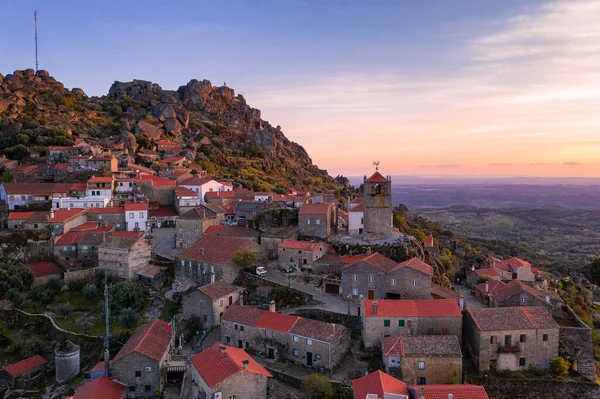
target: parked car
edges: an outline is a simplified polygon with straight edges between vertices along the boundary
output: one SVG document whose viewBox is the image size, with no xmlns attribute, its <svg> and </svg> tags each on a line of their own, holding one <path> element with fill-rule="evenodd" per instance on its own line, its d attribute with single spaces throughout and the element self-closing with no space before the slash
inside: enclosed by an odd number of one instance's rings
<svg viewBox="0 0 600 399">
<path fill-rule="evenodd" d="M 261 266 L 260 266 L 256 268 L 256 274 L 259 276 L 263 277 L 267 275 L 267 271 L 265 267 Z"/>
</svg>

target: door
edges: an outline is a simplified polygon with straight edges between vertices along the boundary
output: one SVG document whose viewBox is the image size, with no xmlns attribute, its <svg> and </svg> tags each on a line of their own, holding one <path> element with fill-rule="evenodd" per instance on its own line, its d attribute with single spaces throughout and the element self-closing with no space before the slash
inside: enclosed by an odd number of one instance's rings
<svg viewBox="0 0 600 399">
<path fill-rule="evenodd" d="M 368 290 L 368 298 L 369 300 L 373 300 L 374 298 L 374 291 L 372 290 Z"/>
<path fill-rule="evenodd" d="M 339 287 L 341 286 L 334 284 L 325 284 L 325 292 L 329 294 L 339 295 Z"/>
<path fill-rule="evenodd" d="M 271 360 L 272 359 L 275 357 L 274 354 L 274 348 L 268 348 L 268 356 Z"/>
<path fill-rule="evenodd" d="M 238 339 L 238 348 L 243 348 L 243 343 L 241 339 Z"/>
<path fill-rule="evenodd" d="M 307 366 L 312 367 L 313 362 L 312 357 L 312 352 L 307 352 Z"/>
</svg>

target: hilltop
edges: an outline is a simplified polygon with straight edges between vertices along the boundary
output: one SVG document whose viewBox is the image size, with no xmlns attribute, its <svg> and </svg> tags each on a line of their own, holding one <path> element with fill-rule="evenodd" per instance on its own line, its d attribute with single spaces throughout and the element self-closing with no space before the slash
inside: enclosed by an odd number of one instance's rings
<svg viewBox="0 0 600 399">
<path fill-rule="evenodd" d="M 27 69 L 4 76 L 0 73 L 0 150 L 12 159 L 26 158 L 31 150 L 42 153 L 48 145 L 71 145 L 77 140 L 83 140 L 91 144 L 99 142 L 123 143 L 132 163 L 151 163 L 145 157 L 154 140 L 171 140 L 181 144 L 184 156 L 216 178 L 230 179 L 249 189 L 282 192 L 291 187 L 315 191 L 332 192 L 342 187 L 325 171 L 318 168 L 301 145 L 287 139 L 279 126 L 274 127 L 261 118 L 261 111 L 248 105 L 244 97 L 227 86 L 213 86 L 209 80 L 192 80 L 175 90 L 164 90 L 158 84 L 149 81 L 115 82 L 104 97 L 88 97 L 82 88 L 68 89 L 43 69 L 37 72 Z"/>
</svg>

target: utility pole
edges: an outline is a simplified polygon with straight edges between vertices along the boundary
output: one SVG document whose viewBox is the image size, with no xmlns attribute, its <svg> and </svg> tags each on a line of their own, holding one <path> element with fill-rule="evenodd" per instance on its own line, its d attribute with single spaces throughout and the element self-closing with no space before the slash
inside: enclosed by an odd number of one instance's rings
<svg viewBox="0 0 600 399">
<path fill-rule="evenodd" d="M 104 366 L 105 376 L 109 378 L 109 372 L 110 366 L 109 361 L 110 357 L 109 346 L 109 339 L 110 335 L 109 330 L 109 295 L 107 280 L 107 271 L 105 268 L 104 272 L 105 288 L 104 287 L 105 307 L 105 320 L 106 328 L 105 343 L 104 362 Z"/>
<path fill-rule="evenodd" d="M 36 74 L 39 68 L 38 55 L 38 38 L 37 19 L 37 11 L 34 11 L 34 18 L 35 38 L 35 58 L 36 68 L 35 66 Z"/>
</svg>

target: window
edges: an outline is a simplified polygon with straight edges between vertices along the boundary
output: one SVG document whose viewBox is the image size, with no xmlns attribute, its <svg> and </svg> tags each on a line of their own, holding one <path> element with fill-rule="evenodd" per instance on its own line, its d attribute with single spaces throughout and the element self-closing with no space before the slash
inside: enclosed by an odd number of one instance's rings
<svg viewBox="0 0 600 399">
<path fill-rule="evenodd" d="M 143 212 L 139 212 L 139 218 L 143 218 L 144 217 L 144 213 Z"/>
<path fill-rule="evenodd" d="M 548 334 L 543 334 L 543 340 L 544 342 L 548 342 Z"/>
<path fill-rule="evenodd" d="M 130 213 L 129 214 L 129 218 L 132 219 L 134 218 L 134 213 L 132 212 Z"/>
<path fill-rule="evenodd" d="M 384 338 L 390 337 L 390 334 L 384 334 Z"/>
<path fill-rule="evenodd" d="M 420 370 L 424 370 L 425 368 L 425 361 L 418 361 L 418 369 Z"/>
<path fill-rule="evenodd" d="M 316 360 L 320 360 L 321 359 L 321 355 L 319 354 L 315 354 L 315 358 Z"/>
<path fill-rule="evenodd" d="M 526 334 L 521 334 L 520 337 L 520 341 L 521 343 L 525 343 L 526 341 Z"/>
<path fill-rule="evenodd" d="M 135 392 L 136 389 L 135 386 L 129 386 L 129 392 Z"/>
<path fill-rule="evenodd" d="M 238 325 L 236 324 L 234 324 L 234 329 L 237 330 L 238 330 Z"/>
<path fill-rule="evenodd" d="M 512 339 L 511 335 L 505 335 L 505 344 L 506 346 L 510 346 L 511 344 L 511 337 Z"/>
<path fill-rule="evenodd" d="M 307 265 L 307 259 L 305 258 L 303 258 L 302 263 L 305 265 Z"/>
<path fill-rule="evenodd" d="M 391 285 L 396 285 L 396 280 L 395 279 L 391 279 Z"/>
<path fill-rule="evenodd" d="M 219 306 L 223 306 L 223 301 L 222 298 L 219 302 Z"/>
<path fill-rule="evenodd" d="M 353 274 L 353 281 L 358 281 L 358 275 L 357 274 Z"/>
<path fill-rule="evenodd" d="M 522 367 L 526 366 L 526 359 L 524 358 L 519 358 L 519 366 Z"/>
<path fill-rule="evenodd" d="M 497 337 L 495 336 L 490 336 L 490 344 L 494 344 L 497 343 Z"/>
<path fill-rule="evenodd" d="M 308 225 L 310 225 L 310 221 L 308 218 L 306 221 L 307 226 Z"/>
<path fill-rule="evenodd" d="M 316 222 L 317 225 L 320 225 L 320 219 L 317 219 Z"/>
<path fill-rule="evenodd" d="M 141 371 L 137 370 L 139 371 L 135 371 L 135 377 L 141 377 L 141 373 L 142 375 Z"/>
<path fill-rule="evenodd" d="M 267 334 L 267 333 L 265 329 L 262 330 L 262 334 L 265 338 Z"/>
<path fill-rule="evenodd" d="M 398 327 L 403 327 L 401 328 L 405 327 L 405 320 L 399 320 L 398 323 Z"/>
<path fill-rule="evenodd" d="M 301 249 L 300 251 L 299 249 L 298 254 L 301 255 L 302 253 Z"/>
<path fill-rule="evenodd" d="M 271 338 L 274 338 L 274 331 L 270 331 L 269 334 Z"/>
<path fill-rule="evenodd" d="M 384 327 L 390 327 L 390 321 L 389 319 L 385 319 L 384 322 Z"/>
<path fill-rule="evenodd" d="M 207 315 L 203 315 L 203 321 L 205 322 L 209 321 L 207 319 Z"/>
<path fill-rule="evenodd" d="M 229 396 L 229 398 L 227 399 L 236 399 L 236 395 L 233 395 Z"/>
<path fill-rule="evenodd" d="M 150 392 L 151 390 L 151 385 L 145 385 L 145 390 L 146 392 Z"/>
<path fill-rule="evenodd" d="M 417 384 L 420 385 L 425 385 L 426 383 L 426 377 L 418 377 L 417 380 Z"/>
<path fill-rule="evenodd" d="M 433 335 L 434 333 L 434 328 L 428 328 L 428 335 Z"/>
<path fill-rule="evenodd" d="M 312 345 L 312 339 L 307 339 L 306 343 L 308 344 L 306 345 Z"/>
<path fill-rule="evenodd" d="M 293 354 L 296 358 L 297 357 L 299 356 L 299 350 L 297 349 L 293 349 Z"/>
<path fill-rule="evenodd" d="M 412 282 L 412 286 L 416 286 L 416 280 L 413 280 Z"/>
<path fill-rule="evenodd" d="M 526 301 L 526 297 L 524 296 L 522 297 L 521 298 L 521 303 L 525 303 Z"/>
<path fill-rule="evenodd" d="M 352 288 L 352 295 L 357 296 L 358 294 L 358 289 L 354 288 L 353 290 Z"/>
<path fill-rule="evenodd" d="M 299 340 L 298 336 L 294 335 L 293 337 L 293 341 L 296 342 L 300 341 Z"/>
<path fill-rule="evenodd" d="M 226 342 L 229 343 L 230 343 L 231 339 L 230 337 L 226 337 Z"/>
<path fill-rule="evenodd" d="M 244 331 L 244 326 L 242 325 L 240 325 L 240 331 L 244 332 L 242 331 Z"/>
<path fill-rule="evenodd" d="M 290 262 L 294 262 L 294 261 L 293 257 L 290 257 Z"/>
<path fill-rule="evenodd" d="M 373 275 L 369 275 L 368 278 L 368 282 L 374 282 L 374 277 Z"/>
</svg>

